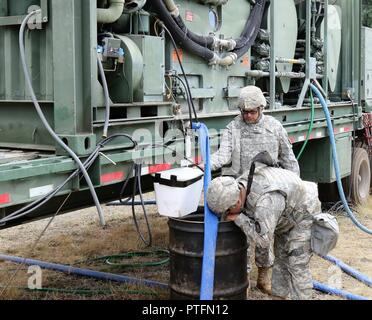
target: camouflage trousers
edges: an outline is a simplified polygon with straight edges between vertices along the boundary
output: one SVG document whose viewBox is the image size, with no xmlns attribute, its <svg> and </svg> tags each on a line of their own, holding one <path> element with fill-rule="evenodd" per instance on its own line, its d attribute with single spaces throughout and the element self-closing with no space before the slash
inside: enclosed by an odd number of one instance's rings
<svg viewBox="0 0 372 320">
<path fill-rule="evenodd" d="M 248 245 L 247 252 L 247 262 L 248 260 L 247 271 L 248 273 L 252 271 L 252 267 L 251 263 L 254 256 L 255 265 L 259 268 L 269 268 L 273 267 L 275 256 L 274 257 L 274 252 L 273 239 L 271 239 L 269 248 L 263 247 L 258 244 L 253 243 Z"/>
<path fill-rule="evenodd" d="M 285 214 L 286 204 L 284 196 L 277 192 L 272 192 L 267 194 L 262 197 L 257 205 L 255 212 L 255 218 L 261 228 L 261 234 L 266 234 L 270 244 L 266 247 L 256 247 L 256 263 L 258 266 L 269 267 L 273 262 L 272 285 L 272 291 L 273 295 L 285 298 L 289 296 L 294 300 L 304 300 L 311 299 L 312 293 L 312 279 L 309 266 L 310 260 L 312 254 L 310 245 L 312 220 L 310 216 L 300 219 L 298 223 L 292 218 L 292 214 Z"/>
</svg>

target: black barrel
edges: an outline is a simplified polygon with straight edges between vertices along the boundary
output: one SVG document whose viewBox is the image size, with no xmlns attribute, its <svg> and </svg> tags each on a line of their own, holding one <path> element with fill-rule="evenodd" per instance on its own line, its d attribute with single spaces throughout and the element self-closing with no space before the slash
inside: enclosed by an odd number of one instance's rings
<svg viewBox="0 0 372 320">
<path fill-rule="evenodd" d="M 204 238 L 204 215 L 197 214 L 181 219 L 170 218 L 168 222 L 169 230 L 170 270 L 170 293 L 171 299 L 178 300 L 200 299 L 200 292 Z M 223 222 L 219 224 L 216 252 L 214 290 L 214 300 L 245 300 L 247 296 L 248 281 L 247 274 L 247 242 L 245 234 L 232 222 Z"/>
</svg>

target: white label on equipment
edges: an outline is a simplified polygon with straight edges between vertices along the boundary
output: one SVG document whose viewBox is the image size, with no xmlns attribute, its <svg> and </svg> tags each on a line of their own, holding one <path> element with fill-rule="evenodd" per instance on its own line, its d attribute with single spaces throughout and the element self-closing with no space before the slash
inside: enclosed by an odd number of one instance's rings
<svg viewBox="0 0 372 320">
<path fill-rule="evenodd" d="M 54 185 L 46 185 L 48 186 L 44 186 L 30 189 L 29 194 L 30 198 L 32 198 L 36 197 L 43 196 L 54 190 Z"/>
</svg>

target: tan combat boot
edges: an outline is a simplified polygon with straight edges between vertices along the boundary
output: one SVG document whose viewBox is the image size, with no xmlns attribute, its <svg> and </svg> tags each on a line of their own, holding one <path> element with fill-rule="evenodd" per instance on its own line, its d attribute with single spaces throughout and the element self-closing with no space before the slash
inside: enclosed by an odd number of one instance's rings
<svg viewBox="0 0 372 320">
<path fill-rule="evenodd" d="M 261 291 L 266 294 L 272 295 L 271 294 L 271 283 L 269 275 L 269 272 L 270 268 L 263 268 L 259 267 L 258 270 L 258 274 L 257 283 L 256 287 Z"/>
</svg>

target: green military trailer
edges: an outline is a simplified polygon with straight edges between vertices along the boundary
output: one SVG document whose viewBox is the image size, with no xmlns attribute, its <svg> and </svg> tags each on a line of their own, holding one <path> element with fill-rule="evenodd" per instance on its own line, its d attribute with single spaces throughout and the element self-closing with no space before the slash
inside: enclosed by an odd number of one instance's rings
<svg viewBox="0 0 372 320">
<path fill-rule="evenodd" d="M 286 129 L 296 154 L 301 152 L 300 165 L 302 178 L 319 183 L 321 201 L 332 201 L 337 197 L 335 186 L 336 179 L 325 115 L 319 101 L 309 95 L 309 83 L 316 84 L 326 98 L 331 115 L 343 182 L 353 201 L 364 202 L 369 195 L 370 181 L 370 165 L 369 158 L 371 111 L 370 70 L 363 67 L 368 64 L 368 43 L 362 39 L 360 0 L 255 0 L 17 0 L 0 0 L 0 217 L 1 229 L 60 212 L 66 212 L 101 203 L 106 203 L 139 191 L 122 187 L 125 180 L 133 187 L 135 178 L 145 192 L 152 190 L 154 173 L 200 161 L 195 133 L 190 127 L 190 122 L 204 122 L 210 130 L 211 151 L 217 150 L 222 130 L 238 114 L 237 101 L 241 87 L 252 84 L 259 86 L 267 96 L 268 106 L 266 112 L 280 121 Z M 368 30 L 362 34 L 368 38 Z"/>
</svg>

